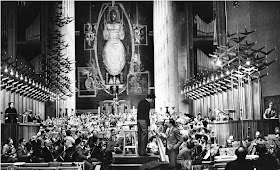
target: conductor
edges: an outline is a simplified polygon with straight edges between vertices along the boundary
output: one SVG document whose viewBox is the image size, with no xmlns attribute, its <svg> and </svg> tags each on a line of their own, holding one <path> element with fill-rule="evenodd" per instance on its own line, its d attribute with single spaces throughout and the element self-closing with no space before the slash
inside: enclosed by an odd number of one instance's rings
<svg viewBox="0 0 280 170">
<path fill-rule="evenodd" d="M 138 137 L 138 147 L 139 155 L 142 156 L 149 156 L 146 152 L 146 147 L 148 143 L 148 126 L 150 126 L 149 111 L 150 113 L 150 103 L 154 100 L 155 96 L 156 95 L 150 94 L 146 96 L 146 98 L 140 101 L 138 105 L 137 115 L 137 119 Z"/>
</svg>

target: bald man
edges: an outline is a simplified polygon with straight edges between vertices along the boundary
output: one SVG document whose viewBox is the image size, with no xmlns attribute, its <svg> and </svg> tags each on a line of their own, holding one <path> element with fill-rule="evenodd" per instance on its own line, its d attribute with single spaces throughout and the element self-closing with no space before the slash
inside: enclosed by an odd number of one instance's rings
<svg viewBox="0 0 280 170">
<path fill-rule="evenodd" d="M 228 163 L 227 164 L 225 168 L 225 170 L 253 170 L 253 164 L 247 160 L 246 161 L 246 156 L 248 153 L 247 149 L 245 147 L 241 146 L 242 147 L 237 148 L 235 152 L 235 153 L 237 157 L 237 159 Z"/>
</svg>

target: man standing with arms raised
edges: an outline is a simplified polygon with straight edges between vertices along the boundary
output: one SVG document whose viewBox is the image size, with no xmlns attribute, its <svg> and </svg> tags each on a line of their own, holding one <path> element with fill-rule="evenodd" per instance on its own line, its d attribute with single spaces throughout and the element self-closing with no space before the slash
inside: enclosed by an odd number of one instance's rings
<svg viewBox="0 0 280 170">
<path fill-rule="evenodd" d="M 138 105 L 137 115 L 137 119 L 138 137 L 138 151 L 140 156 L 151 156 L 146 153 L 146 148 L 148 141 L 148 128 L 150 125 L 149 113 L 150 111 L 150 103 L 155 99 L 155 95 L 151 94 L 147 95 L 146 99 L 140 101 Z"/>
</svg>

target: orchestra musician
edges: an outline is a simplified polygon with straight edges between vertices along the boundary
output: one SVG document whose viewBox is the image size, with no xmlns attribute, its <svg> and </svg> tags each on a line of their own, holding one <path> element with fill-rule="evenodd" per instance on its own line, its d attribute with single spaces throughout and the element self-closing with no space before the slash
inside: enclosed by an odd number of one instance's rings
<svg viewBox="0 0 280 170">
<path fill-rule="evenodd" d="M 94 167 L 93 166 L 88 160 L 91 156 L 90 154 L 86 155 L 83 154 L 83 146 L 81 145 L 82 141 L 81 138 L 77 138 L 75 141 L 75 146 L 76 144 L 75 151 L 73 157 L 76 162 L 84 162 L 85 164 L 85 170 L 90 170 Z"/>
<path fill-rule="evenodd" d="M 26 146 L 26 142 L 25 138 L 21 138 L 20 140 L 19 138 L 19 145 L 17 149 L 16 148 L 16 152 L 18 160 L 18 161 L 23 162 L 30 162 L 31 155 L 33 152 L 32 148 L 28 153 L 27 150 Z"/>
<path fill-rule="evenodd" d="M 44 162 L 53 162 L 54 160 L 52 148 L 52 144 L 51 140 L 47 139 L 46 139 L 44 143 L 44 147 L 42 149 L 42 154 L 43 152 L 42 157 L 44 160 Z"/>
<path fill-rule="evenodd" d="M 9 137 L 6 141 L 4 145 L 2 150 L 1 161 L 4 162 L 13 162 L 17 161 L 16 154 L 16 150 L 13 144 L 13 139 Z"/>
<path fill-rule="evenodd" d="M 66 148 L 65 153 L 63 156 L 64 162 L 73 162 L 74 160 L 74 156 L 73 156 L 75 152 L 75 139 L 74 141 L 73 137 L 69 136 L 67 136 L 63 139 L 65 139 L 65 144 Z"/>
</svg>

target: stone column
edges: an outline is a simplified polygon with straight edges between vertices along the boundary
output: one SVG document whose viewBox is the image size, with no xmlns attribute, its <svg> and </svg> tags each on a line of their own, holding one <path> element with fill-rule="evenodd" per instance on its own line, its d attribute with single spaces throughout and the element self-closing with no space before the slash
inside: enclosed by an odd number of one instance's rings
<svg viewBox="0 0 280 170">
<path fill-rule="evenodd" d="M 49 78 L 52 85 L 52 90 L 56 95 L 56 111 L 57 115 L 61 114 L 62 116 L 69 116 L 73 113 L 75 113 L 76 107 L 75 84 L 76 79 L 75 76 L 75 19 L 74 21 L 75 13 L 75 5 L 74 1 L 68 0 L 64 0 L 61 2 L 51 2 L 50 14 L 49 15 L 52 19 L 49 26 L 52 35 L 49 35 L 49 39 L 51 39 L 52 44 L 49 44 L 49 52 L 52 56 L 48 55 L 48 63 L 49 70 L 49 74 L 57 79 Z M 70 73 L 65 66 L 65 62 L 70 62 Z M 57 69 L 53 67 L 53 63 L 58 65 L 60 68 Z M 66 93 L 61 92 L 58 88 L 59 88 L 66 92 Z M 70 87 L 67 87 L 69 83 L 70 79 Z M 64 73 L 66 69 L 68 73 Z M 66 79 L 62 77 L 67 77 Z M 67 109 L 67 115 L 66 114 Z"/>
<path fill-rule="evenodd" d="M 71 61 L 75 61 L 75 20 L 61 28 L 61 32 L 64 36 L 63 39 L 69 46 L 62 52 L 66 54 L 66 55 Z M 71 63 L 72 71 L 68 73 L 68 77 L 69 77 L 71 82 L 70 89 L 73 93 L 72 92 L 72 97 L 68 97 L 63 103 L 64 104 L 62 108 L 65 113 L 67 109 L 67 116 L 69 116 L 72 114 L 72 110 L 73 110 L 75 114 L 76 109 L 75 82 L 76 79 L 75 74 L 75 63 Z M 62 9 L 64 10 L 62 14 L 66 17 L 74 18 L 75 16 L 75 2 L 71 0 L 63 0 L 62 3 Z M 62 103 L 61 101 L 60 104 Z"/>
<path fill-rule="evenodd" d="M 185 35 L 185 20 L 181 20 L 182 17 L 185 17 L 184 11 L 180 6 L 184 4 L 180 2 L 162 1 L 154 1 L 154 47 L 155 65 L 154 70 L 155 76 L 155 96 L 156 94 L 155 108 L 158 113 L 161 107 L 164 112 L 168 106 L 170 111 L 174 110 L 171 108 L 175 107 L 175 112 L 184 112 L 188 109 L 187 104 L 184 103 L 184 96 L 180 93 L 183 88 L 182 84 L 185 80 L 187 64 L 186 44 Z"/>
</svg>

